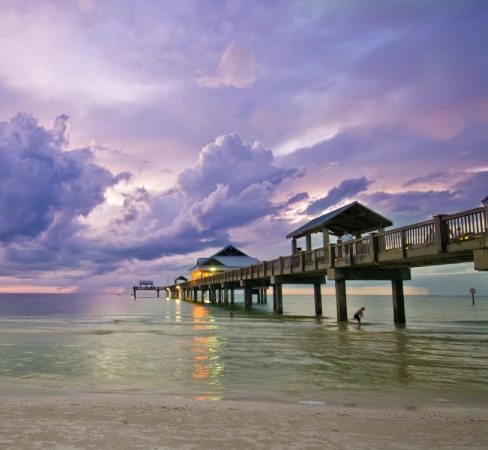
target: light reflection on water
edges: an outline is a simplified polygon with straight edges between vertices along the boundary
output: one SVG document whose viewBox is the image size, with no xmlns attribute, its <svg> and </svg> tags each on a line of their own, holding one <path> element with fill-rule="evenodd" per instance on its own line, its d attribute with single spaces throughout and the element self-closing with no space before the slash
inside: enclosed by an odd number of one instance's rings
<svg viewBox="0 0 488 450">
<path fill-rule="evenodd" d="M 31 296 L 0 296 L 0 393 L 8 390 L 95 393 L 139 393 L 155 395 L 190 396 L 200 399 L 243 399 L 357 405 L 361 398 L 404 398 L 431 399 L 486 404 L 488 397 L 488 361 L 485 349 L 488 342 L 488 299 L 478 298 L 474 309 L 462 298 L 407 298 L 407 327 L 395 327 L 392 323 L 391 299 L 384 297 L 350 297 L 349 311 L 366 305 L 366 321 L 360 329 L 354 324 L 337 324 L 334 320 L 335 311 L 333 299 L 324 298 L 324 318 L 313 318 L 313 299 L 302 296 L 284 296 L 285 316 L 272 314 L 271 305 L 258 305 L 247 313 L 239 304 L 232 307 L 202 305 L 165 299 L 141 298 L 134 302 L 127 298 L 104 296 Z M 236 314 L 233 320 L 228 317 L 230 309 Z"/>
</svg>

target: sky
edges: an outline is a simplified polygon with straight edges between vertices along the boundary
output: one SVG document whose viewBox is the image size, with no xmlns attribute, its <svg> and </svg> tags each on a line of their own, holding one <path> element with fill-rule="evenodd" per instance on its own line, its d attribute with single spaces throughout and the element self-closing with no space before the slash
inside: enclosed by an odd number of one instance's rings
<svg viewBox="0 0 488 450">
<path fill-rule="evenodd" d="M 392 220 L 397 227 L 429 219 L 434 215 L 478 207 L 488 192 L 488 10 L 487 0 L 250 0 L 0 0 L 0 279 L 0 292 L 128 292 L 139 279 L 151 279 L 161 285 L 187 272 L 199 257 L 209 256 L 230 243 L 262 261 L 292 253 L 287 234 L 315 217 L 356 200 Z M 412 282 L 406 282 L 406 294 L 467 295 L 471 286 L 488 296 L 488 276 L 469 263 L 412 270 Z M 352 284 L 352 293 L 388 293 L 388 283 Z"/>
</svg>

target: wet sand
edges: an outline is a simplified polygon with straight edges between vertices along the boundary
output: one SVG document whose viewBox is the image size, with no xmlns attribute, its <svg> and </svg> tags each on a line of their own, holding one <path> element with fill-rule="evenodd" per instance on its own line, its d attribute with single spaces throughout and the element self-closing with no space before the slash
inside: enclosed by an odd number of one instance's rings
<svg viewBox="0 0 488 450">
<path fill-rule="evenodd" d="M 189 401 L 140 399 L 60 398 L 4 398 L 0 399 L 0 449 L 164 449 L 247 449 L 335 449 L 488 449 L 488 414 L 479 416 L 431 412 L 394 411 L 328 408 L 322 405 L 299 405 L 240 402 Z"/>
</svg>

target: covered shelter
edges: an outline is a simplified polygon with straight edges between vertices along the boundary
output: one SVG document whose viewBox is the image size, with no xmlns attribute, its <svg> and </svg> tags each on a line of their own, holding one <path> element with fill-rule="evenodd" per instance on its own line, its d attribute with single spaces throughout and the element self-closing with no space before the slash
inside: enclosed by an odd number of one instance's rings
<svg viewBox="0 0 488 450">
<path fill-rule="evenodd" d="M 242 251 L 231 245 L 228 245 L 221 250 L 210 257 L 202 258 L 198 258 L 196 265 L 189 269 L 189 273 L 191 274 L 191 279 L 194 280 L 228 270 L 252 265 L 261 262 L 257 259 L 249 256 L 242 252 Z"/>
<path fill-rule="evenodd" d="M 392 226 L 392 221 L 379 214 L 356 201 L 314 219 L 287 235 L 287 239 L 292 239 L 292 254 L 297 254 L 297 240 L 302 237 L 306 237 L 306 251 L 312 251 L 311 235 L 322 231 L 323 235 L 323 246 L 329 245 L 330 239 L 330 234 L 337 236 L 341 236 L 346 230 L 351 234 L 358 238 L 363 234 L 378 231 L 383 231 L 385 227 Z"/>
<path fill-rule="evenodd" d="M 185 282 L 189 281 L 188 280 L 187 278 L 183 276 L 181 276 L 177 277 L 174 281 L 175 286 L 177 283 L 178 285 L 178 281 Z"/>
</svg>

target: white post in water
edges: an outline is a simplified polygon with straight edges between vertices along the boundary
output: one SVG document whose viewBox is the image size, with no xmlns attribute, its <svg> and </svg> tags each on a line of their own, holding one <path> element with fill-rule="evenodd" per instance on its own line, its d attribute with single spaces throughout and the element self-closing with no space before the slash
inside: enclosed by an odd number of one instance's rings
<svg viewBox="0 0 488 450">
<path fill-rule="evenodd" d="M 472 296 L 472 305 L 475 305 L 475 301 L 474 296 L 476 293 L 476 289 L 474 288 L 470 288 L 470 290 L 469 290 Z"/>
</svg>

